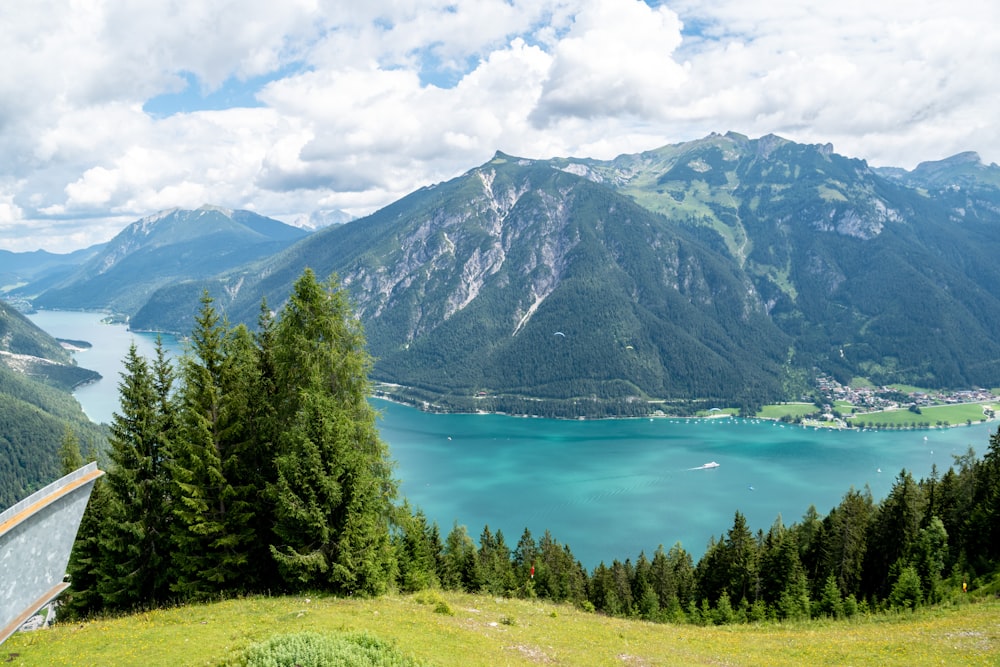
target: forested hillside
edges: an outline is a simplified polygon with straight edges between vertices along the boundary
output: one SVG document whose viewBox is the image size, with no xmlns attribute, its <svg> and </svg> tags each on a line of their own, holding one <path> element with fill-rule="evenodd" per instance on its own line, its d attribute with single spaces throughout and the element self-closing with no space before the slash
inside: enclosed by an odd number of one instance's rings
<svg viewBox="0 0 1000 667">
<path fill-rule="evenodd" d="M 94 379 L 98 374 L 74 365 L 70 356 L 59 344 L 16 311 L 0 301 L 0 506 L 7 507 L 62 475 L 58 451 L 68 429 L 82 444 L 85 450 L 102 451 L 105 437 L 100 428 L 89 421 L 76 400 L 68 392 L 77 384 Z"/>
</svg>

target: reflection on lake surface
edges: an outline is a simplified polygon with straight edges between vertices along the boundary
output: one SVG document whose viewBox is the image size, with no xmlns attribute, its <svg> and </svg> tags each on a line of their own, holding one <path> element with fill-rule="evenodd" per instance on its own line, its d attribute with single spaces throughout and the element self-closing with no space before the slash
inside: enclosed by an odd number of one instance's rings
<svg viewBox="0 0 1000 667">
<path fill-rule="evenodd" d="M 933 463 L 943 472 L 971 445 L 981 454 L 997 424 L 978 424 L 947 429 L 870 432 L 824 430 L 740 419 L 647 419 L 580 421 L 518 418 L 499 415 L 439 415 L 373 399 L 381 414 L 378 426 L 396 461 L 401 493 L 439 524 L 443 538 L 457 520 L 476 538 L 487 523 L 493 532 L 500 528 L 512 549 L 526 526 L 537 539 L 546 528 L 590 569 L 602 560 L 633 558 L 679 541 L 698 559 L 711 536 L 718 537 L 731 527 L 735 511 L 743 512 L 754 532 L 767 529 L 780 514 L 787 525 L 798 520 L 812 503 L 822 515 L 838 503 L 848 488 L 869 485 L 876 499 L 884 497 L 903 467 L 919 478 L 929 475 Z M 75 354 L 79 364 L 102 373 L 103 381 L 80 389 L 76 395 L 92 420 L 108 422 L 117 406 L 117 388 L 122 359 L 133 339 L 142 353 L 151 359 L 156 335 L 130 333 L 123 326 L 101 324 L 99 313 L 39 312 L 30 318 L 55 337 L 89 340 L 95 347 Z M 175 354 L 182 348 L 172 337 L 164 340 Z M 710 462 L 720 463 L 717 468 L 693 469 Z"/>
</svg>

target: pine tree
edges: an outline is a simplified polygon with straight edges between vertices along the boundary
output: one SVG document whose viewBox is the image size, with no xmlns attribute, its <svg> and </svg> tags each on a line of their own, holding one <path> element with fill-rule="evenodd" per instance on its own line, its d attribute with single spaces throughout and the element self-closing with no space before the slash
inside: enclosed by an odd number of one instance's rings
<svg viewBox="0 0 1000 667">
<path fill-rule="evenodd" d="M 448 590 L 462 590 L 470 592 L 474 591 L 476 586 L 476 575 L 475 571 L 476 557 L 476 547 L 468 533 L 467 528 L 456 521 L 445 542 L 441 563 L 440 578 L 443 587 Z"/>
<path fill-rule="evenodd" d="M 977 572 L 990 572 L 1000 559 L 1000 427 L 996 432 L 991 435 L 988 448 L 981 461 L 975 467 L 973 500 L 964 527 L 966 549 L 972 565 Z"/>
<path fill-rule="evenodd" d="M 64 433 L 58 454 L 61 466 L 61 474 L 66 475 L 70 474 L 84 465 L 83 457 L 81 453 L 79 440 L 68 424 L 64 426 Z"/>
<path fill-rule="evenodd" d="M 175 531 L 177 578 L 172 587 L 175 592 L 187 598 L 203 598 L 222 591 L 247 588 L 252 572 L 249 566 L 249 550 L 258 540 L 250 525 L 255 510 L 247 497 L 253 480 L 241 479 L 240 473 L 261 463 L 248 455 L 250 432 L 245 420 L 247 407 L 252 400 L 246 382 L 252 382 L 256 367 L 256 355 L 253 340 L 244 326 L 230 332 L 216 313 L 210 297 L 205 293 L 191 334 L 192 351 L 181 360 L 180 433 L 175 451 L 174 479 L 176 487 Z"/>
<path fill-rule="evenodd" d="M 924 502 L 922 491 L 908 471 L 902 469 L 888 495 L 879 506 L 870 524 L 862 584 L 866 595 L 882 599 L 888 596 L 892 570 L 906 564 L 918 537 L 923 514 Z"/>
<path fill-rule="evenodd" d="M 396 568 L 389 536 L 389 525 L 396 489 L 386 446 L 379 437 L 375 425 L 375 412 L 368 402 L 370 358 L 365 350 L 362 329 L 350 309 L 346 294 L 334 280 L 322 287 L 308 269 L 295 285 L 274 329 L 274 354 L 276 385 L 275 412 L 279 440 L 276 461 L 277 476 L 272 488 L 275 505 L 275 541 L 270 548 L 285 581 L 292 589 L 318 587 L 341 593 L 379 594 L 395 579 Z"/>
<path fill-rule="evenodd" d="M 697 597 L 700 601 L 706 601 L 713 606 L 721 594 L 729 584 L 729 569 L 726 561 L 725 544 L 723 539 L 717 541 L 714 537 L 710 537 L 709 542 L 703 555 L 696 565 L 695 574 Z"/>
<path fill-rule="evenodd" d="M 841 618 L 844 614 L 844 610 L 842 594 L 837 582 L 835 575 L 831 573 L 827 578 L 823 587 L 821 595 L 813 610 L 816 615 L 826 616 L 832 618 Z"/>
<path fill-rule="evenodd" d="M 437 588 L 440 584 L 437 573 L 438 560 L 440 555 L 438 551 L 439 545 L 435 545 L 434 540 L 436 533 L 429 525 L 422 510 L 413 511 L 408 502 L 404 501 L 403 505 L 400 509 L 394 541 L 399 569 L 400 589 L 405 592 L 413 592 L 429 588 Z"/>
<path fill-rule="evenodd" d="M 695 577 L 695 569 L 691 554 L 684 549 L 680 542 L 676 542 L 667 553 L 667 560 L 677 592 L 678 602 L 682 610 L 687 609 L 689 604 L 694 600 L 696 588 Z"/>
<path fill-rule="evenodd" d="M 92 487 L 88 504 L 81 521 L 67 567 L 71 588 L 61 599 L 61 607 L 60 614 L 72 618 L 80 618 L 99 611 L 101 607 L 101 599 L 97 589 L 98 567 L 101 561 L 99 540 L 105 504 L 103 489 L 103 480 L 99 478 Z M 84 462 L 76 435 L 67 424 L 60 452 L 63 475 L 69 474 L 82 466 Z"/>
<path fill-rule="evenodd" d="M 106 506 L 100 541 L 101 551 L 100 563 L 97 567 L 98 588 L 104 605 L 114 609 L 127 609 L 158 604 L 166 598 L 170 579 L 170 545 L 168 527 L 171 519 L 170 466 L 172 458 L 171 444 L 163 426 L 170 420 L 163 410 L 151 370 L 145 358 L 139 355 L 134 342 L 130 347 L 119 387 L 121 411 L 114 413 L 109 441 L 111 465 L 105 476 Z"/>
<path fill-rule="evenodd" d="M 538 547 L 529 529 L 526 526 L 512 554 L 512 564 L 515 584 L 519 593 L 522 597 L 533 598 L 537 596 L 534 577 L 538 555 Z"/>
<path fill-rule="evenodd" d="M 870 490 L 866 488 L 863 494 L 852 487 L 845 495 L 839 505 L 824 519 L 823 544 L 821 551 L 824 557 L 824 573 L 835 577 L 839 590 L 844 594 L 860 594 L 863 564 L 866 555 L 869 526 L 875 511 Z"/>
<path fill-rule="evenodd" d="M 506 544 L 502 531 L 492 534 L 487 524 L 480 538 L 480 545 L 476 559 L 476 575 L 478 587 L 494 595 L 506 595 L 514 589 L 514 574 L 511 563 L 510 551 Z"/>
<path fill-rule="evenodd" d="M 654 620 L 659 617 L 660 608 L 659 597 L 652 584 L 652 564 L 642 551 L 636 562 L 632 584 L 632 593 L 638 615 L 645 620 Z M 661 548 L 657 553 L 663 553 Z"/>
<path fill-rule="evenodd" d="M 588 598 L 586 573 L 573 556 L 568 545 L 561 545 L 547 529 L 538 543 L 538 561 L 536 569 L 535 586 L 539 596 L 558 602 L 566 601 L 580 603 Z"/>
<path fill-rule="evenodd" d="M 262 354 L 250 332 L 242 324 L 230 331 L 224 342 L 225 360 L 221 377 L 222 397 L 219 426 L 222 472 L 228 486 L 225 520 L 226 530 L 232 545 L 227 553 L 240 553 L 239 586 L 245 590 L 267 590 L 276 582 L 274 561 L 268 548 L 273 520 L 272 504 L 264 491 L 276 478 L 274 470 L 274 445 L 270 430 L 270 410 L 268 406 L 269 380 L 264 378 L 261 365 Z"/>
<path fill-rule="evenodd" d="M 733 527 L 728 531 L 724 552 L 724 560 L 727 570 L 727 580 L 726 589 L 730 595 L 730 600 L 738 605 L 745 600 L 750 604 L 757 596 L 758 556 L 757 545 L 742 513 L 737 511 L 734 517 Z"/>
</svg>

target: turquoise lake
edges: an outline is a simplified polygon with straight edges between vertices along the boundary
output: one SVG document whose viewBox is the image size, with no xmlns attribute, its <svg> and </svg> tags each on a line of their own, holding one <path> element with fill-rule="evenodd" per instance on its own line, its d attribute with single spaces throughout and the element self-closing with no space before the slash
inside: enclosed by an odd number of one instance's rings
<svg viewBox="0 0 1000 667">
<path fill-rule="evenodd" d="M 633 559 L 643 550 L 649 555 L 662 543 L 666 549 L 679 541 L 697 560 L 712 536 L 719 537 L 731 527 L 735 511 L 744 513 L 753 531 L 766 530 L 780 514 L 786 524 L 799 520 L 811 503 L 824 516 L 850 487 L 870 487 L 876 499 L 884 497 L 902 468 L 919 478 L 929 475 L 933 463 L 943 472 L 971 445 L 981 455 L 996 424 L 977 424 L 946 429 L 868 432 L 815 429 L 754 420 L 702 419 L 553 420 L 492 415 L 439 415 L 380 400 L 372 400 L 380 413 L 379 430 L 395 458 L 401 493 L 439 525 L 443 539 L 457 520 L 476 540 L 485 525 L 501 531 L 512 549 L 526 526 L 537 539 L 548 528 L 589 570 L 602 561 Z M 78 364 L 102 373 L 103 381 L 82 388 L 75 394 L 92 420 L 108 422 L 117 406 L 117 389 L 122 360 L 132 340 L 151 359 L 156 336 L 128 332 L 124 326 L 100 324 L 100 314 L 47 311 L 29 317 L 53 336 L 91 341 L 95 348 L 75 354 Z M 167 348 L 176 353 L 182 348 L 174 338 L 166 338 Z M 714 460 L 717 469 L 692 469 Z"/>
</svg>

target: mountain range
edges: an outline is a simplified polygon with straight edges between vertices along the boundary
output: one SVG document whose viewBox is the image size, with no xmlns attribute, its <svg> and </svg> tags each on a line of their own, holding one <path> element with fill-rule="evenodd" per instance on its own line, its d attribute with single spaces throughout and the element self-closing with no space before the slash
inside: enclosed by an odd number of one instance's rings
<svg viewBox="0 0 1000 667">
<path fill-rule="evenodd" d="M 232 322 L 256 323 L 262 297 L 275 309 L 284 301 L 292 283 L 308 266 L 321 276 L 336 274 L 354 301 L 376 361 L 372 375 L 396 396 L 446 409 L 480 409 L 555 414 L 644 414 L 659 405 L 736 405 L 746 408 L 807 393 L 818 375 L 940 388 L 1000 385 L 1000 266 L 994 261 L 1000 246 L 1000 167 L 983 164 L 974 152 L 920 165 L 914 169 L 875 168 L 823 145 L 798 144 L 772 135 L 754 139 L 732 132 L 608 160 L 568 158 L 532 160 L 502 154 L 450 181 L 421 189 L 369 216 L 297 237 L 271 238 L 253 258 L 244 250 L 227 253 L 230 241 L 186 243 L 208 213 L 174 211 L 144 219 L 174 241 L 154 246 L 132 226 L 57 285 L 33 282 L 19 289 L 40 307 L 109 307 L 130 316 L 133 329 L 189 332 L 202 293 L 207 289 Z"/>
<path fill-rule="evenodd" d="M 117 313 L 129 314 L 141 307 L 155 290 L 162 286 L 216 274 L 273 254 L 307 235 L 308 231 L 247 211 L 236 211 L 207 205 L 195 210 L 170 209 L 136 221 L 94 252 L 70 273 L 50 274 L 45 280 L 37 280 L 14 293 L 32 297 L 34 307 L 53 309 L 107 309 Z"/>
</svg>

